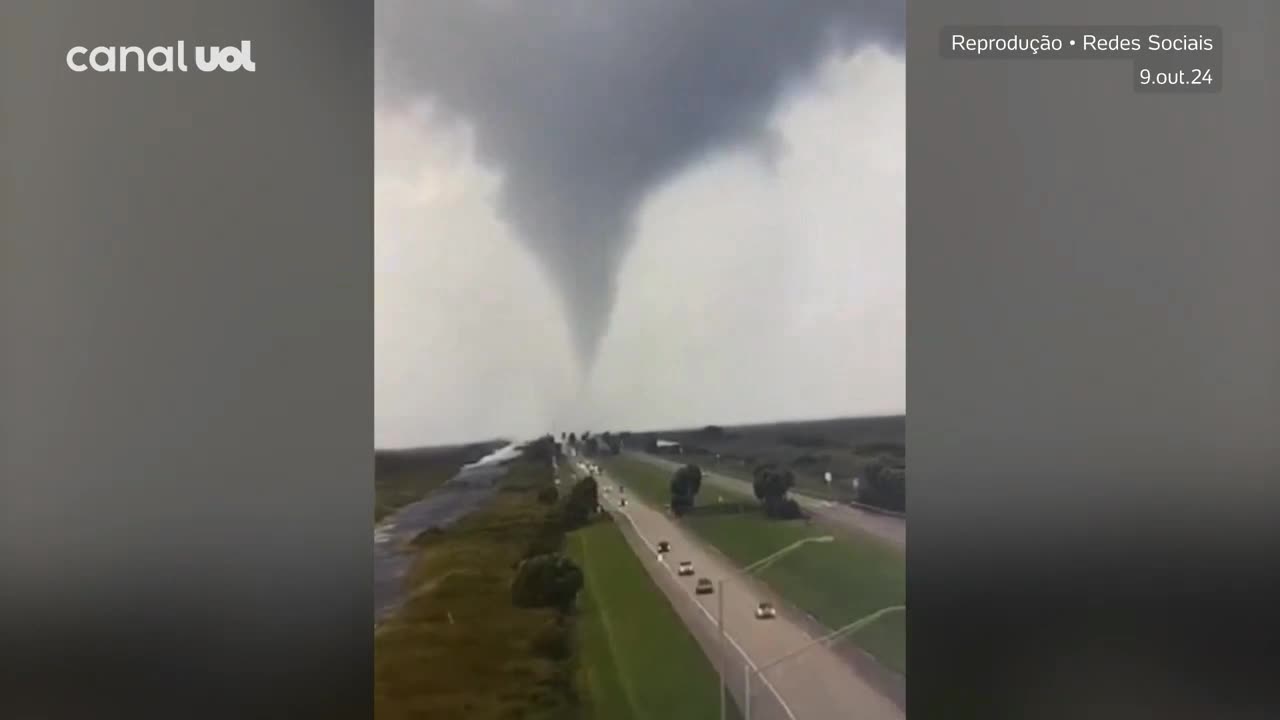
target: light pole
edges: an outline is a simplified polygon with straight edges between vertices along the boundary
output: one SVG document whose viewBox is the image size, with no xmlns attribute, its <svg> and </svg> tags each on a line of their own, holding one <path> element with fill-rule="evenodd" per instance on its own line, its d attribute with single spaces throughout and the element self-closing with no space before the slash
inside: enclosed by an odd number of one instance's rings
<svg viewBox="0 0 1280 720">
<path fill-rule="evenodd" d="M 750 720 L 750 686 L 753 675 L 760 675 L 771 668 L 804 652 L 818 645 L 827 643 L 851 634 L 877 620 L 884 615 L 894 612 L 905 611 L 905 605 L 897 605 L 883 608 L 854 621 L 761 666 L 752 671 L 749 665 L 744 665 L 744 720 Z"/>
<path fill-rule="evenodd" d="M 727 684 L 726 675 L 728 663 L 727 636 L 724 621 L 724 585 L 729 578 L 723 577 L 717 581 L 718 608 L 717 620 L 721 660 L 720 677 L 720 719 L 727 720 Z M 738 570 L 735 576 L 743 576 L 767 567 L 781 558 L 807 544 L 816 543 L 829 543 L 835 539 L 832 535 L 804 538 L 777 551 Z M 744 666 L 749 673 L 749 663 Z"/>
</svg>

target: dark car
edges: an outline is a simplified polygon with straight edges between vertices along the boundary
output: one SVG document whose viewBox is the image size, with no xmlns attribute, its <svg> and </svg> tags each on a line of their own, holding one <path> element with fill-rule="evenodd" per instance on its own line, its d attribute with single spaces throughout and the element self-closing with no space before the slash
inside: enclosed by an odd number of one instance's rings
<svg viewBox="0 0 1280 720">
<path fill-rule="evenodd" d="M 668 541 L 660 541 L 657 546 L 657 551 L 660 553 L 666 553 L 670 551 L 670 545 Z"/>
<path fill-rule="evenodd" d="M 714 587 L 712 581 L 706 577 L 698 579 L 695 590 L 696 594 L 710 594 L 714 592 Z"/>
</svg>

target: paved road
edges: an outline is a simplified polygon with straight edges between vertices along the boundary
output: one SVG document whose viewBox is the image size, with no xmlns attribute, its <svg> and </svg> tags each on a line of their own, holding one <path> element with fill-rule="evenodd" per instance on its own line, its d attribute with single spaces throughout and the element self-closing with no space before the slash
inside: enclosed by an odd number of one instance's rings
<svg viewBox="0 0 1280 720">
<path fill-rule="evenodd" d="M 886 541 L 901 550 L 906 551 L 906 519 L 822 500 L 796 493 L 791 493 L 797 502 L 816 519 L 838 529 L 869 534 Z M 751 495 L 753 491 L 749 482 L 722 474 L 709 471 L 703 467 L 704 479 L 708 484 L 717 485 L 729 491 Z M 673 471 L 680 464 L 644 453 L 630 451 L 628 455 Z"/>
<path fill-rule="evenodd" d="M 772 592 L 753 579 L 740 577 L 725 583 L 722 599 L 719 593 L 696 595 L 693 590 L 698 576 L 714 580 L 735 577 L 736 570 L 724 556 L 706 548 L 665 513 L 644 503 L 631 492 L 626 493 L 627 507 L 619 506 L 617 490 L 604 494 L 603 486 L 617 487 L 618 479 L 602 476 L 602 504 L 617 517 L 620 524 L 629 523 L 648 549 L 664 540 L 671 543 L 671 552 L 661 558 L 673 580 L 663 584 L 666 591 L 674 587 L 700 609 L 705 627 L 691 627 L 696 636 L 714 632 L 722 600 L 730 651 L 736 657 L 727 664 L 734 669 L 729 681 L 737 696 L 743 687 L 741 658 L 745 656 L 753 667 L 759 667 L 813 643 L 815 637 L 807 632 L 803 623 L 781 615 L 773 620 L 756 620 L 755 609 L 759 600 L 772 597 Z M 849 718 L 859 720 L 898 720 L 905 717 L 904 711 L 855 672 L 851 665 L 829 648 L 818 645 L 753 677 L 751 684 L 751 720 L 820 720 Z M 686 559 L 694 563 L 695 577 L 675 577 L 675 566 Z M 652 567 L 656 551 L 646 559 Z"/>
</svg>

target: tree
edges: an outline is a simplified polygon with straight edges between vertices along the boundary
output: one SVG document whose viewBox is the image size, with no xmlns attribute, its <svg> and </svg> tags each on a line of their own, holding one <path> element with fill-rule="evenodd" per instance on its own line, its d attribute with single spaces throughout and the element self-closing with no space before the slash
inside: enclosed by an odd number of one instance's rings
<svg viewBox="0 0 1280 720">
<path fill-rule="evenodd" d="M 621 442 L 618 436 L 610 432 L 604 432 L 599 438 L 603 447 L 601 448 L 605 453 L 615 455 L 619 454 Z"/>
<path fill-rule="evenodd" d="M 714 438 L 720 438 L 724 436 L 724 430 L 722 427 L 715 425 L 709 425 L 703 428 L 703 433 L 708 436 Z"/>
<path fill-rule="evenodd" d="M 773 486 L 769 483 L 776 482 L 769 478 L 779 472 L 778 467 L 772 463 L 762 463 L 754 467 L 752 472 L 753 476 L 753 491 L 757 499 L 763 501 Z"/>
<path fill-rule="evenodd" d="M 672 511 L 678 515 L 682 515 L 694 507 L 696 496 L 700 489 L 702 480 L 702 470 L 696 465 L 685 465 L 677 470 L 673 475 L 670 482 L 671 502 Z"/>
<path fill-rule="evenodd" d="M 550 505 L 556 503 L 559 498 L 559 493 L 556 487 L 552 486 L 541 488 L 537 494 L 537 500 L 541 503 Z"/>
<path fill-rule="evenodd" d="M 788 491 L 796 484 L 792 471 L 782 469 L 771 463 L 756 466 L 753 472 L 753 492 L 761 504 L 766 515 L 778 518 L 797 518 L 802 516 L 798 503 L 788 497 Z"/>
<path fill-rule="evenodd" d="M 589 476 L 578 482 L 570 491 L 562 508 L 562 522 L 565 529 L 570 530 L 587 524 L 598 506 L 598 483 L 594 478 Z"/>
<path fill-rule="evenodd" d="M 893 511 L 902 512 L 906 510 L 905 471 L 904 463 L 899 459 L 891 456 L 881 456 L 863 469 L 858 498 L 860 502 Z"/>
<path fill-rule="evenodd" d="M 583 585 L 583 571 L 571 560 L 558 552 L 531 557 L 520 562 L 511 589 L 513 604 L 524 608 L 554 607 L 565 613 L 572 608 L 577 595 Z"/>
<path fill-rule="evenodd" d="M 530 442 L 523 449 L 524 456 L 529 460 L 550 465 L 556 454 L 556 444 L 551 434 Z"/>
<path fill-rule="evenodd" d="M 656 437 L 649 436 L 644 439 L 642 446 L 645 451 L 651 453 L 656 453 L 658 450 L 658 441 Z"/>
<path fill-rule="evenodd" d="M 598 494 L 599 490 L 597 480 L 592 476 L 588 476 L 577 483 L 573 487 L 570 494 L 571 498 L 575 498 L 587 505 L 589 508 L 594 509 L 598 504 Z"/>
</svg>

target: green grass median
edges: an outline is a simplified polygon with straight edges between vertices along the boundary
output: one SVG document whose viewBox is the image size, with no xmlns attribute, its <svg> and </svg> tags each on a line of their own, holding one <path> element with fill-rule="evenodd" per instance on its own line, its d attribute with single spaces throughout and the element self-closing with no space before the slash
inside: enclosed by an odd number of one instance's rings
<svg viewBox="0 0 1280 720">
<path fill-rule="evenodd" d="M 585 687 L 591 717 L 600 720 L 702 720 L 719 717 L 719 698 L 717 673 L 614 523 L 606 519 L 570 534 L 568 553 L 584 570 L 587 584 L 579 598 L 577 625 L 580 683 Z M 731 708 L 731 717 L 739 717 L 735 708 Z"/>
</svg>

